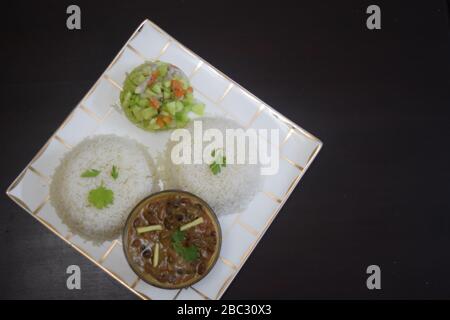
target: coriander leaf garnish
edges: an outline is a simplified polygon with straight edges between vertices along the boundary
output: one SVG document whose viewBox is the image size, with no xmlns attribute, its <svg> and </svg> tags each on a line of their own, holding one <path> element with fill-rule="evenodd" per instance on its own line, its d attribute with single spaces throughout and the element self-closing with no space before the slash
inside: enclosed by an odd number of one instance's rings
<svg viewBox="0 0 450 320">
<path fill-rule="evenodd" d="M 177 230 L 171 235 L 172 244 L 176 252 L 185 260 L 189 262 L 197 259 L 199 255 L 198 249 L 196 246 L 192 245 L 188 247 L 186 247 L 181 243 L 184 241 L 185 237 L 185 232 L 183 231 Z"/>
<path fill-rule="evenodd" d="M 209 166 L 213 174 L 216 175 L 221 172 L 221 168 L 224 167 L 226 167 L 226 158 L 223 154 L 220 149 L 218 150 L 214 149 L 211 153 L 211 155 L 214 159 L 214 160 Z"/>
<path fill-rule="evenodd" d="M 111 171 L 111 175 L 114 180 L 116 180 L 118 178 L 119 174 L 119 173 L 116 166 L 114 164 Z"/>
<path fill-rule="evenodd" d="M 94 169 L 89 169 L 85 171 L 81 174 L 81 178 L 82 177 L 86 178 L 95 177 L 99 175 L 101 171 Z"/>
<path fill-rule="evenodd" d="M 172 235 L 171 240 L 172 238 L 172 242 L 182 242 L 184 240 L 185 236 L 184 232 L 179 230 L 176 230 Z"/>
<path fill-rule="evenodd" d="M 89 203 L 98 209 L 102 209 L 108 206 L 113 203 L 114 199 L 114 194 L 112 190 L 106 188 L 102 185 L 98 187 L 98 188 L 90 190 L 89 194 L 88 195 L 88 199 Z"/>
<path fill-rule="evenodd" d="M 196 260 L 198 257 L 198 249 L 196 246 L 184 247 L 181 245 L 179 246 L 182 248 L 178 249 L 181 251 L 181 256 L 182 256 L 184 260 L 188 261 L 188 262 Z M 178 252 L 177 248 L 176 251 Z"/>
<path fill-rule="evenodd" d="M 210 163 L 210 168 L 213 174 L 216 175 L 221 172 L 221 168 L 220 165 L 214 162 L 211 165 Z"/>
</svg>

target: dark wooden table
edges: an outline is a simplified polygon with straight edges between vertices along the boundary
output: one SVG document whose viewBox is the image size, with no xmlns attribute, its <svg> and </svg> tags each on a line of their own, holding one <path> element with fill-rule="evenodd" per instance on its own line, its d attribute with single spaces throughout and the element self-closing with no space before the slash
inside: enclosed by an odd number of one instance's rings
<svg viewBox="0 0 450 320">
<path fill-rule="evenodd" d="M 4 191 L 95 81 L 140 22 L 148 17 L 180 41 L 282 113 L 322 139 L 324 148 L 224 296 L 229 298 L 450 298 L 450 148 L 450 63 L 448 11 L 446 1 L 425 1 L 415 4 L 409 1 L 376 1 L 382 11 L 382 30 L 370 31 L 365 25 L 368 1 L 313 1 L 297 4 L 277 1 L 267 5 L 260 1 L 251 3 L 229 1 L 196 3 L 189 1 L 77 1 L 82 11 L 82 31 L 68 31 L 65 26 L 68 1 L 32 2 L 17 1 L 3 8 L 0 33 L 2 45 L 0 55 L 3 66 L 1 70 L 1 187 Z M 0 225 L 0 298 L 91 299 L 132 299 L 136 297 L 48 231 L 4 195 L 1 200 Z M 382 290 L 370 292 L 366 287 L 366 267 L 372 264 L 380 265 L 382 274 Z M 82 291 L 66 290 L 66 266 L 78 264 L 82 271 Z"/>
</svg>

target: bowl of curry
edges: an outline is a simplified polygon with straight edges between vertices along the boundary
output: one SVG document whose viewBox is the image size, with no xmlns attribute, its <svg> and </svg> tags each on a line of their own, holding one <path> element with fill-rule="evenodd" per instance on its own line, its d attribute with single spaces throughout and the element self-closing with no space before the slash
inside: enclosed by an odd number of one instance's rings
<svg viewBox="0 0 450 320">
<path fill-rule="evenodd" d="M 123 246 L 126 258 L 133 271 L 143 280 L 152 285 L 166 289 L 177 289 L 187 287 L 199 281 L 207 275 L 217 261 L 221 245 L 221 232 L 220 225 L 214 212 L 205 201 L 188 192 L 176 190 L 167 190 L 150 195 L 137 204 L 127 219 L 123 233 Z"/>
</svg>

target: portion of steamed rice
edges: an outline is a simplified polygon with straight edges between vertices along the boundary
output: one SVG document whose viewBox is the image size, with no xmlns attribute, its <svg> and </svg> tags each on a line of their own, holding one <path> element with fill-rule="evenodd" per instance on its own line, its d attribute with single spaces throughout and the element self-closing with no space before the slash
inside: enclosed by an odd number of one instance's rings
<svg viewBox="0 0 450 320">
<path fill-rule="evenodd" d="M 71 230 L 89 240 L 98 241 L 110 240 L 119 236 L 130 212 L 138 202 L 151 193 L 155 179 L 153 175 L 151 161 L 145 149 L 135 141 L 113 135 L 99 135 L 84 140 L 72 149 L 62 160 L 54 174 L 50 188 L 50 201 L 63 221 Z M 101 185 L 113 191 L 114 195 L 113 203 L 104 208 L 99 209 L 91 205 L 88 200 L 89 191 Z M 102 171 L 98 176 L 89 178 L 81 177 L 81 173 L 91 169 Z M 118 175 L 117 179 L 112 179 L 111 170 L 113 165 L 117 167 Z"/>
<path fill-rule="evenodd" d="M 169 141 L 165 154 L 166 176 L 166 188 L 181 189 L 192 193 L 198 196 L 204 200 L 210 205 L 217 215 L 223 215 L 236 213 L 245 210 L 249 203 L 260 189 L 262 182 L 259 164 L 232 164 L 226 163 L 226 167 L 222 168 L 220 173 L 213 175 L 208 163 L 198 164 L 174 164 L 171 158 L 172 148 L 180 142 Z M 235 129 L 242 128 L 239 124 L 230 119 L 222 118 L 211 118 L 205 117 L 194 121 L 202 121 L 203 134 L 208 129 L 219 129 L 224 137 L 226 129 Z M 194 142 L 194 123 L 193 121 L 185 128 L 190 132 L 192 145 Z M 225 140 L 224 145 L 223 152 L 226 153 Z M 208 143 L 203 143 L 204 148 Z M 194 150 L 191 148 L 193 157 Z"/>
</svg>

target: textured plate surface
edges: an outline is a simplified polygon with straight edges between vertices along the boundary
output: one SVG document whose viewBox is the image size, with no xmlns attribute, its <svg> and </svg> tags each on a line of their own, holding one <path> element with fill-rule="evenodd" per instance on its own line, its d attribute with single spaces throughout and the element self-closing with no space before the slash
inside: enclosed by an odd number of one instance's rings
<svg viewBox="0 0 450 320">
<path fill-rule="evenodd" d="M 310 165 L 322 146 L 321 141 L 279 113 L 182 45 L 150 21 L 146 19 L 134 33 L 98 80 L 52 136 L 6 191 L 9 197 L 62 239 L 142 299 L 219 299 L 225 291 Z M 245 211 L 219 218 L 223 234 L 223 242 L 219 260 L 211 272 L 203 280 L 189 288 L 180 290 L 164 290 L 149 285 L 138 279 L 126 262 L 120 239 L 98 245 L 94 245 L 71 233 L 61 221 L 49 201 L 49 186 L 55 169 L 63 155 L 75 145 L 90 135 L 108 133 L 134 138 L 146 146 L 153 157 L 162 151 L 169 136 L 169 132 L 148 133 L 136 127 L 127 120 L 118 107 L 118 98 L 126 73 L 146 60 L 156 60 L 157 58 L 178 65 L 190 78 L 196 97 L 205 103 L 207 115 L 233 118 L 246 128 L 267 129 L 279 129 L 280 135 L 279 141 L 270 142 L 280 150 L 279 171 L 275 176 L 265 176 L 263 190 L 258 193 Z"/>
</svg>

